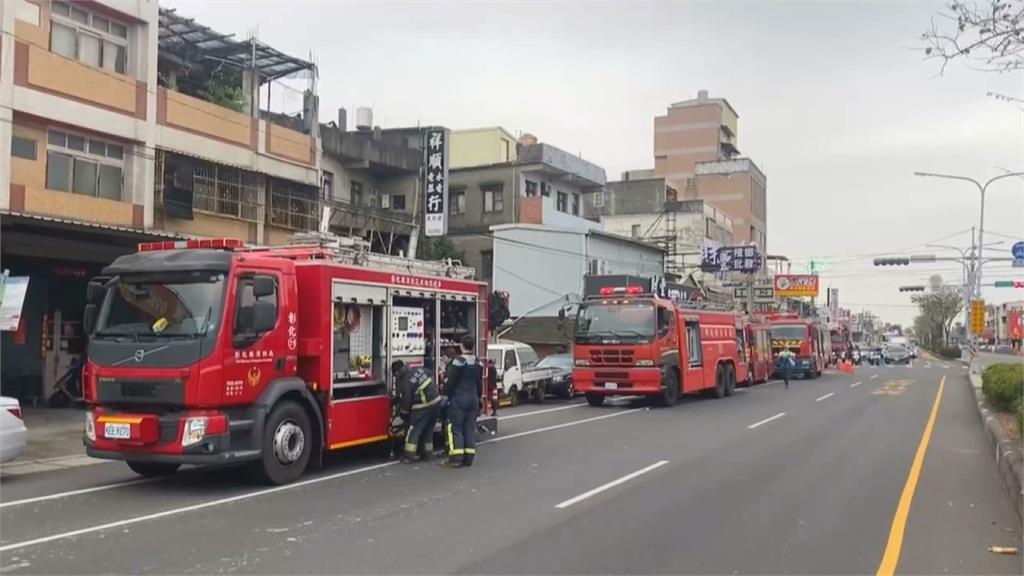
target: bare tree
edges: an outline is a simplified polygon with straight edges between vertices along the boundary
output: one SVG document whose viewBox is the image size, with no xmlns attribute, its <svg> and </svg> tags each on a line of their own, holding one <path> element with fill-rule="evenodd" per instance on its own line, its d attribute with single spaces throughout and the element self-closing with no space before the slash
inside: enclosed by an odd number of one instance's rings
<svg viewBox="0 0 1024 576">
<path fill-rule="evenodd" d="M 969 2 L 953 1 L 942 11 L 932 18 L 931 28 L 921 35 L 926 59 L 939 59 L 942 63 L 940 75 L 952 60 L 964 60 L 968 62 L 968 66 L 983 71 L 1010 72 L 1024 69 L 1024 0 L 986 0 L 982 2 Z"/>
<path fill-rule="evenodd" d="M 915 323 L 919 331 L 924 328 L 944 345 L 948 344 L 948 338 L 953 322 L 962 309 L 963 301 L 960 289 L 943 286 L 929 293 L 915 296 L 913 300 L 918 306 L 920 310 L 920 315 Z"/>
</svg>

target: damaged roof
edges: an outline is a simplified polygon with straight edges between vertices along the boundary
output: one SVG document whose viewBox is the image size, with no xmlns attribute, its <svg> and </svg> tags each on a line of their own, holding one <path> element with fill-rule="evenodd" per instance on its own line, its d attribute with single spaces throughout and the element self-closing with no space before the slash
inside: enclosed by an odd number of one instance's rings
<svg viewBox="0 0 1024 576">
<path fill-rule="evenodd" d="M 236 41 L 233 34 L 222 34 L 179 14 L 173 9 L 159 8 L 159 50 L 162 55 L 173 55 L 183 61 L 203 59 L 226 62 L 242 69 L 255 68 L 259 70 L 261 77 L 268 79 L 292 78 L 316 76 L 317 70 L 314 63 L 287 55 L 255 39 Z"/>
</svg>

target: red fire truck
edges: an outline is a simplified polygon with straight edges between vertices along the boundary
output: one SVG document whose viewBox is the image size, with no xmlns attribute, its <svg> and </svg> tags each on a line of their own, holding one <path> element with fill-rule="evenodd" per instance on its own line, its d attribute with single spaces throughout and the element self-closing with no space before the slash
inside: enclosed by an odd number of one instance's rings
<svg viewBox="0 0 1024 576">
<path fill-rule="evenodd" d="M 818 320 L 811 318 L 804 318 L 795 313 L 772 313 L 762 316 L 770 325 L 770 343 L 774 370 L 778 368 L 777 360 L 778 354 L 784 350 L 789 350 L 795 354 L 796 366 L 791 370 L 791 374 L 812 378 L 818 378 L 828 364 L 831 354 L 831 339 L 828 332 Z"/>
<path fill-rule="evenodd" d="M 390 362 L 397 359 L 440 373 L 461 336 L 472 333 L 480 356 L 486 358 L 487 285 L 472 281 L 472 268 L 369 253 L 360 241 L 311 233 L 290 247 L 246 248 L 238 240 L 198 240 L 141 244 L 137 253 L 118 258 L 89 287 L 86 327 L 91 336 L 84 376 L 87 413 L 85 444 L 89 456 L 126 461 L 131 469 L 145 476 L 171 473 L 183 464 L 218 464 L 247 462 L 272 484 L 296 480 L 311 462 L 318 465 L 324 452 L 389 440 L 392 421 Z M 496 431 L 496 419 L 481 416 L 480 425 Z"/>
<path fill-rule="evenodd" d="M 739 320 L 738 331 L 741 335 L 746 357 L 744 362 L 747 366 L 746 375 L 746 380 L 748 384 L 762 383 L 767 381 L 773 370 L 773 360 L 770 345 L 770 327 L 768 323 L 757 317 L 744 316 Z"/>
<path fill-rule="evenodd" d="M 672 406 L 682 394 L 707 391 L 720 398 L 734 393 L 740 361 L 738 357 L 737 320 L 735 314 L 691 309 L 680 302 L 646 293 L 643 286 L 630 285 L 617 287 L 603 286 L 597 295 L 587 295 L 579 307 L 574 342 L 574 361 L 573 380 L 577 391 L 582 391 L 592 406 L 600 406 L 608 395 L 641 395 L 656 396 L 662 405 Z"/>
</svg>

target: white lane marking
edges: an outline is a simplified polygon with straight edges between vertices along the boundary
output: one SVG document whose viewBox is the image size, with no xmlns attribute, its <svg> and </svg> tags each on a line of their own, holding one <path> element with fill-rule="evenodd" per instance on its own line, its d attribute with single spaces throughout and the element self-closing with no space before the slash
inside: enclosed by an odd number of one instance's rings
<svg viewBox="0 0 1024 576">
<path fill-rule="evenodd" d="M 738 388 L 734 391 L 737 393 L 745 393 L 750 392 L 750 389 L 748 388 Z"/>
<path fill-rule="evenodd" d="M 255 491 L 192 505 L 93 526 L 0 546 L 0 553 L 80 536 L 101 531 L 177 515 L 294 489 L 389 467 L 398 464 L 397 460 L 309 479 L 289 484 Z M 647 409 L 639 408 L 630 410 L 620 411 L 609 414 L 526 431 L 511 435 L 478 442 L 479 445 L 497 442 L 623 415 Z"/>
<path fill-rule="evenodd" d="M 929 363 L 926 363 L 924 367 L 927 368 L 932 368 L 932 363 L 928 362 Z"/>
<path fill-rule="evenodd" d="M 945 364 L 943 364 L 942 367 L 944 369 L 950 369 L 951 366 L 947 363 Z"/>
<path fill-rule="evenodd" d="M 833 393 L 829 393 L 817 398 L 814 402 L 819 402 L 824 400 L 830 397 L 834 396 L 834 391 Z"/>
<path fill-rule="evenodd" d="M 132 485 L 155 481 L 167 478 L 155 478 L 143 478 L 83 489 L 69 491 L 8 502 L 4 502 L 0 503 L 0 508 L 23 505 L 38 502 L 92 493 Z"/>
<path fill-rule="evenodd" d="M 870 376 L 870 379 L 874 379 L 878 378 L 878 374 L 872 374 L 874 375 Z"/>
<path fill-rule="evenodd" d="M 579 502 L 629 481 L 637 477 L 654 470 L 668 463 L 668 460 L 662 460 L 649 466 L 631 473 L 612 481 L 557 504 L 555 507 L 559 509 L 564 509 Z"/>
<path fill-rule="evenodd" d="M 563 428 L 576 425 L 615 417 L 646 410 L 648 408 L 636 408 L 636 409 L 617 411 L 613 413 L 595 417 L 554 425 L 526 431 L 506 436 L 502 436 L 478 442 L 477 445 L 480 445 L 499 442 L 534 434 Z"/>
<path fill-rule="evenodd" d="M 854 388 L 860 385 L 861 385 L 862 381 L 858 381 L 853 383 L 850 386 L 850 388 Z"/>
<path fill-rule="evenodd" d="M 787 414 L 784 411 L 773 416 L 763 420 L 750 425 L 746 428 L 750 429 L 754 429 L 762 425 L 772 421 L 779 418 Z"/>
<path fill-rule="evenodd" d="M 499 416 L 499 421 L 537 415 L 586 406 L 587 404 L 584 402 L 559 407 L 532 411 L 514 414 L 507 416 Z"/>
</svg>

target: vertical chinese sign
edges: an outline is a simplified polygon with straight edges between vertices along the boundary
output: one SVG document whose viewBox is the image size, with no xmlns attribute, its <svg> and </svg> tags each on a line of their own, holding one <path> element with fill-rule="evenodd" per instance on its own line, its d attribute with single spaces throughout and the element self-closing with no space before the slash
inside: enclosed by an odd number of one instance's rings
<svg viewBox="0 0 1024 576">
<path fill-rule="evenodd" d="M 448 144 L 447 131 L 443 128 L 428 128 L 426 134 L 424 184 L 424 234 L 428 237 L 444 236 L 447 231 L 448 169 Z"/>
</svg>

